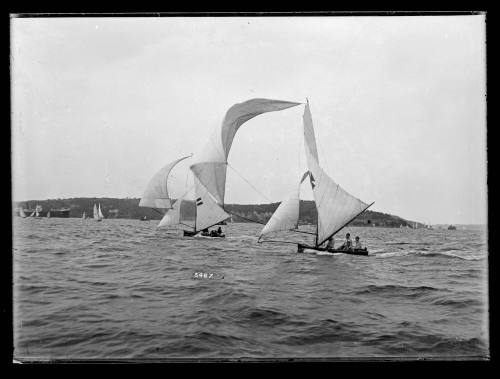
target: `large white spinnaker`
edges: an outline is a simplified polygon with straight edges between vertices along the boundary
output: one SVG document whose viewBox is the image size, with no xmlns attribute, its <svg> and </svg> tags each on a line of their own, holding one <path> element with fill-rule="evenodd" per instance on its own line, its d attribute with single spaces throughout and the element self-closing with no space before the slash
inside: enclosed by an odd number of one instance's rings
<svg viewBox="0 0 500 379">
<path fill-rule="evenodd" d="M 300 200 L 299 198 L 300 188 L 299 184 L 296 189 L 294 189 L 290 196 L 283 201 L 281 203 L 266 224 L 262 230 L 259 239 L 265 235 L 274 232 L 297 229 L 298 228 Z"/>
<path fill-rule="evenodd" d="M 203 151 L 195 158 L 196 160 L 191 167 L 195 176 L 212 195 L 217 203 L 224 205 L 225 187 L 228 155 L 235 135 L 241 125 L 247 121 L 263 113 L 283 110 L 300 104 L 300 103 L 268 99 L 256 98 L 240 103 L 234 105 L 227 111 L 221 126 L 214 129 Z"/>
<path fill-rule="evenodd" d="M 310 113 L 309 104 L 306 104 L 303 118 L 304 124 L 305 147 L 309 172 L 309 177 L 316 206 L 318 215 L 317 236 L 316 244 L 320 245 L 325 242 L 328 238 L 337 232 L 370 206 L 347 192 L 329 177 L 319 165 L 317 158 L 317 152 L 311 115 Z"/>
<path fill-rule="evenodd" d="M 139 203 L 139 207 L 147 207 L 161 209 L 167 209 L 172 208 L 172 202 L 168 193 L 167 183 L 169 175 L 174 166 L 181 161 L 190 157 L 189 155 L 176 160 L 166 165 L 155 174 L 149 182 Z"/>
</svg>

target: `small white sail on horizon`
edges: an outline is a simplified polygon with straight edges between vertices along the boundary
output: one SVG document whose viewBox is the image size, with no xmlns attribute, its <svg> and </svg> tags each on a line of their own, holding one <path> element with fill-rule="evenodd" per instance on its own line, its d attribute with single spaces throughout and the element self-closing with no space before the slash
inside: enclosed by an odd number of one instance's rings
<svg viewBox="0 0 500 379">
<path fill-rule="evenodd" d="M 101 213 L 100 207 L 100 203 L 99 205 L 99 209 L 97 205 L 98 204 L 94 204 L 93 211 L 93 218 L 97 221 L 101 221 L 103 218 L 102 211 Z"/>
<path fill-rule="evenodd" d="M 47 216 L 45 217 L 50 218 L 51 217 L 50 213 L 50 209 L 47 213 Z"/>
<path fill-rule="evenodd" d="M 84 210 L 82 217 L 82 219 L 85 219 L 86 217 L 86 213 Z"/>
<path fill-rule="evenodd" d="M 20 217 L 25 218 L 27 217 L 22 207 L 19 208 L 19 213 Z"/>
</svg>

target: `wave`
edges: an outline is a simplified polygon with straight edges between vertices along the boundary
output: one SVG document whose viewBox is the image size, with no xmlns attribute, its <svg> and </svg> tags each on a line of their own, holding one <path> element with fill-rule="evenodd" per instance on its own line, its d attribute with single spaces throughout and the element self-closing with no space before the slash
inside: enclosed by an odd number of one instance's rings
<svg viewBox="0 0 500 379">
<path fill-rule="evenodd" d="M 411 298 L 418 298 L 441 290 L 437 288 L 425 286 L 416 286 L 416 287 L 396 285 L 368 285 L 368 286 L 360 290 L 355 291 L 350 293 L 356 296 L 361 295 L 370 295 L 379 294 L 395 296 L 401 296 Z"/>
<path fill-rule="evenodd" d="M 415 256 L 429 258 L 444 258 L 457 259 L 471 261 L 478 261 L 485 260 L 485 257 L 481 257 L 461 255 L 456 254 L 449 251 L 445 252 L 438 252 L 416 251 L 397 251 L 395 252 L 372 252 L 373 256 L 377 258 L 403 257 L 410 255 Z"/>
</svg>

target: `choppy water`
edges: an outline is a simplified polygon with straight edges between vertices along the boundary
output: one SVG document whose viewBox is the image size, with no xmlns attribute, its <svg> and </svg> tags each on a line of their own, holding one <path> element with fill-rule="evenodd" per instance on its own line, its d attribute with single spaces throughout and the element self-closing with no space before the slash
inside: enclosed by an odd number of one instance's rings
<svg viewBox="0 0 500 379">
<path fill-rule="evenodd" d="M 225 227 L 226 240 L 183 238 L 179 231 L 155 230 L 155 221 L 118 220 L 42 219 L 15 219 L 14 223 L 14 354 L 17 359 L 215 358 L 402 357 L 432 357 L 489 356 L 488 323 L 486 231 L 460 230 L 453 231 L 369 228 L 347 228 L 342 231 L 360 236 L 371 252 L 370 256 L 298 254 L 293 244 L 255 244 L 261 226 L 253 224 L 230 224 Z M 194 279 L 194 272 L 215 273 L 216 279 Z M 311 236 L 291 233 L 286 238 L 304 242 Z"/>
</svg>

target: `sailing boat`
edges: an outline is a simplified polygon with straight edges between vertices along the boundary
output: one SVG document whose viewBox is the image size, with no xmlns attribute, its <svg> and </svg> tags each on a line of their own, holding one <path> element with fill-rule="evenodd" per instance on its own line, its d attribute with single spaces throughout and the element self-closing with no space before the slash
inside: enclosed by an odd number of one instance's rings
<svg viewBox="0 0 500 379">
<path fill-rule="evenodd" d="M 193 236 L 206 229 L 230 219 L 231 215 L 224 210 L 225 187 L 229 153 L 235 136 L 239 128 L 247 121 L 263 113 L 278 111 L 299 105 L 299 103 L 272 99 L 254 98 L 241 103 L 234 104 L 226 113 L 220 126 L 214 129 L 203 151 L 196 157 L 195 162 L 190 167 L 194 180 L 196 217 L 193 231 L 184 231 L 184 236 Z"/>
<path fill-rule="evenodd" d="M 98 208 L 96 204 L 94 204 L 93 213 L 94 219 L 97 221 L 102 221 L 102 220 L 104 217 L 102 213 L 100 203 Z"/>
<path fill-rule="evenodd" d="M 346 191 L 330 178 L 320 166 L 310 109 L 308 100 L 303 115 L 304 139 L 308 170 L 302 177 L 300 184 L 308 177 L 311 185 L 317 212 L 316 232 L 312 233 L 315 237 L 314 245 L 297 243 L 298 252 L 302 252 L 306 249 L 361 255 L 368 255 L 368 250 L 341 250 L 329 249 L 320 246 L 324 243 L 371 206 L 353 196 Z M 258 242 L 260 242 L 263 236 L 272 232 L 290 230 L 303 233 L 307 232 L 297 230 L 299 214 L 299 193 L 300 185 L 294 190 L 287 199 L 280 204 L 261 232 Z"/>
<path fill-rule="evenodd" d="M 19 208 L 19 213 L 20 217 L 25 218 L 27 217 L 22 207 Z"/>
<path fill-rule="evenodd" d="M 82 217 L 82 219 L 86 219 L 86 213 L 84 210 Z"/>
<path fill-rule="evenodd" d="M 41 214 L 40 214 L 42 210 L 42 207 L 39 205 L 37 205 L 35 209 L 35 216 L 33 217 L 37 218 L 41 218 Z"/>
<path fill-rule="evenodd" d="M 243 123 L 261 114 L 285 109 L 301 104 L 286 101 L 256 98 L 248 100 L 242 103 L 234 104 L 226 113 L 221 125 L 214 129 L 203 151 L 197 155 L 195 161 L 190 167 L 194 182 L 194 201 L 187 198 L 191 195 L 190 191 L 175 202 L 167 211 L 157 227 L 161 227 L 181 224 L 193 229 L 183 231 L 183 235 L 191 237 L 200 234 L 207 237 L 224 237 L 224 235 L 205 235 L 204 230 L 230 219 L 231 215 L 224 210 L 224 202 L 228 156 L 236 133 Z M 194 204 L 195 214 L 194 227 L 184 223 L 188 216 L 188 203 Z M 160 183 L 166 186 L 166 179 Z"/>
<path fill-rule="evenodd" d="M 50 218 L 50 210 L 49 212 L 48 210 L 47 215 L 47 216 L 45 217 Z"/>
</svg>

